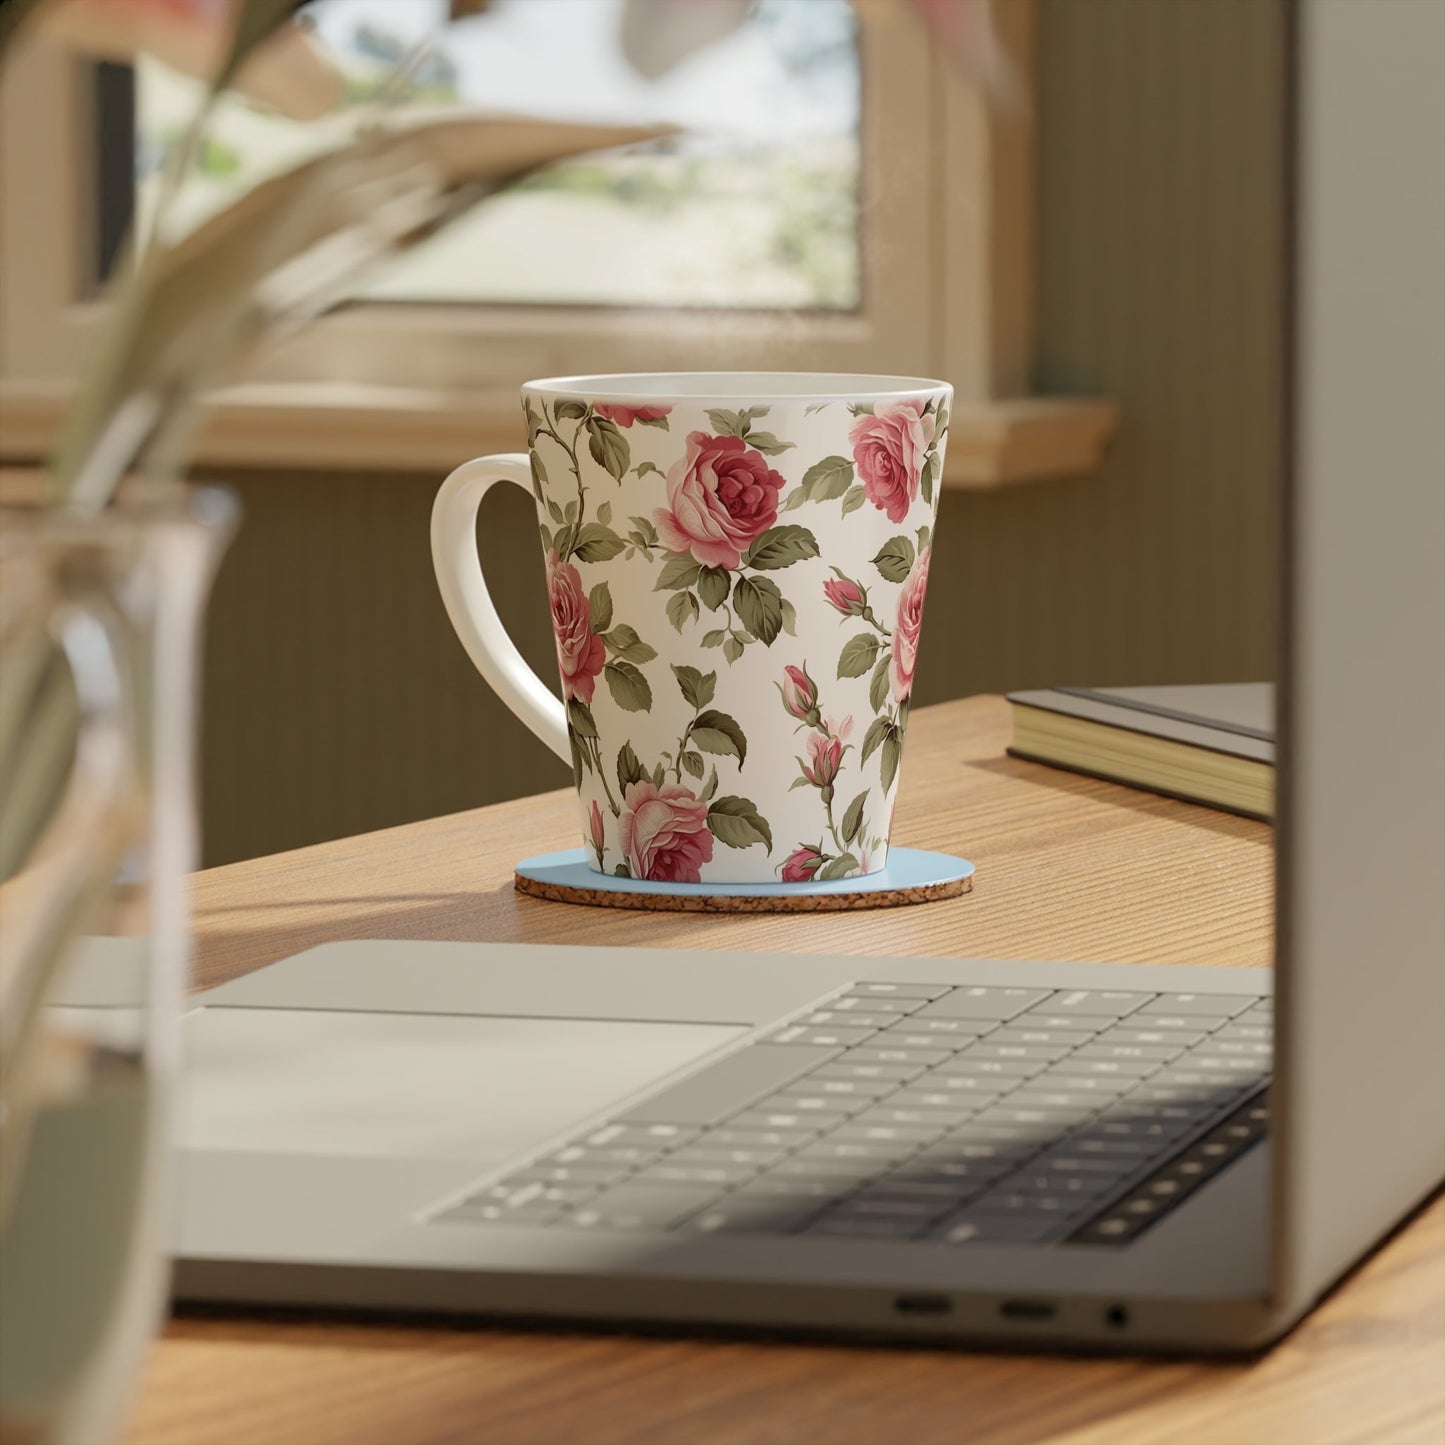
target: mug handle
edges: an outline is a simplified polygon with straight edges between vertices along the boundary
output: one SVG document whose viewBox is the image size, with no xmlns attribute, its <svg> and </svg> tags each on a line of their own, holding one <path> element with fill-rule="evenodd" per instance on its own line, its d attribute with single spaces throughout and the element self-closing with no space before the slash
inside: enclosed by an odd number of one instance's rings
<svg viewBox="0 0 1445 1445">
<path fill-rule="evenodd" d="M 470 659 L 507 707 L 570 768 L 572 751 L 563 704 L 530 668 L 506 632 L 485 583 L 476 544 L 476 519 L 483 496 L 497 482 L 510 481 L 532 495 L 530 458 L 523 454 L 503 454 L 471 460 L 456 468 L 443 482 L 432 507 L 430 532 L 433 564 L 445 609 Z"/>
</svg>

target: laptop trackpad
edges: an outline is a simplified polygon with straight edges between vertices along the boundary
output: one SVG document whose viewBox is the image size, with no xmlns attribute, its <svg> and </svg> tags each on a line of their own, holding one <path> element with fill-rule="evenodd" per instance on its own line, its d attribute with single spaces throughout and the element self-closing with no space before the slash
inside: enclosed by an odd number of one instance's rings
<svg viewBox="0 0 1445 1445">
<path fill-rule="evenodd" d="M 485 1167 L 498 1166 L 744 1032 L 739 1026 L 223 1007 L 205 1009 L 187 1018 L 187 1065 L 182 1097 L 181 1143 L 191 1149 L 363 1157 L 450 1159 Z"/>
</svg>

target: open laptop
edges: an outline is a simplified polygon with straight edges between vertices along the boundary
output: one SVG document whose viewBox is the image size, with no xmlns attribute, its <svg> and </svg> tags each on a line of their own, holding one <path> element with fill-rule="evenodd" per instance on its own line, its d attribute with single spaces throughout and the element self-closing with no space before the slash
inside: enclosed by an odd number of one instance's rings
<svg viewBox="0 0 1445 1445">
<path fill-rule="evenodd" d="M 1251 1348 L 1279 1335 L 1445 1177 L 1445 221 L 1440 156 L 1445 9 L 1325 3 L 1298 10 L 1293 444 L 1287 469 L 1276 972 L 1048 963 L 761 956 L 380 941 L 326 945 L 204 994 L 188 1022 L 192 1071 L 185 1110 L 176 1287 L 182 1299 L 393 1308 L 1169 1349 Z"/>
</svg>

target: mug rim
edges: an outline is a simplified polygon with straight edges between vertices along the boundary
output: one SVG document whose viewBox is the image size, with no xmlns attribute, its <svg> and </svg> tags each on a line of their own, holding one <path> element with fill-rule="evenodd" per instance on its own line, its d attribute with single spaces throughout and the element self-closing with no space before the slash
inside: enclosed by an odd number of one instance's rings
<svg viewBox="0 0 1445 1445">
<path fill-rule="evenodd" d="M 597 374 L 548 378 L 523 382 L 522 392 L 549 396 L 583 396 L 593 400 L 624 402 L 665 399 L 685 403 L 756 401 L 777 402 L 879 402 L 953 390 L 950 383 L 931 378 L 883 374 L 783 371 L 693 371 L 681 372 Z"/>
</svg>

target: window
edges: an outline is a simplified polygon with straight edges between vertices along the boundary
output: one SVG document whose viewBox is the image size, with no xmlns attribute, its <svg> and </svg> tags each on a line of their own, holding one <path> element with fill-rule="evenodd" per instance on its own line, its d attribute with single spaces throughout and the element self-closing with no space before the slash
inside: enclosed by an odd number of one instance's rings
<svg viewBox="0 0 1445 1445">
<path fill-rule="evenodd" d="M 371 100 L 411 49 L 434 35 L 432 54 L 414 71 L 405 91 L 417 106 L 468 104 L 587 118 L 652 114 L 695 119 L 700 131 L 637 153 L 587 157 L 546 170 L 469 214 L 364 290 L 365 298 L 393 301 L 853 311 L 859 305 L 859 72 L 856 18 L 849 0 L 761 0 L 743 28 L 653 83 L 637 76 L 617 49 L 620 0 L 513 0 L 445 29 L 446 0 L 315 0 L 302 14 L 342 71 L 354 102 Z M 176 207 L 184 230 L 265 177 L 317 149 L 326 127 L 297 123 L 233 96 L 222 102 L 193 175 Z M 149 215 L 166 158 L 204 92 L 199 82 L 144 60 L 136 69 L 135 152 L 141 215 Z"/>
<path fill-rule="evenodd" d="M 671 102 L 711 130 L 629 156 L 582 158 L 519 184 L 371 283 L 363 296 L 297 338 L 220 397 L 200 454 L 215 463 L 443 467 L 470 453 L 519 445 L 516 384 L 546 374 L 665 369 L 816 369 L 941 374 L 957 389 L 946 482 L 973 486 L 1087 469 L 1113 426 L 1108 404 L 1031 400 L 1032 140 L 1027 110 L 997 117 L 935 50 L 918 18 L 894 0 L 761 0 L 747 28 L 667 76 Z M 145 211 L 157 163 L 188 105 L 185 82 L 143 63 L 129 88 L 35 40 L 8 62 L 0 97 L 0 431 L 9 457 L 40 454 L 100 320 L 95 281 L 129 199 Z M 495 0 L 483 16 L 455 27 L 438 55 L 413 74 L 413 103 L 482 97 L 510 108 L 614 114 L 640 97 L 614 46 L 618 0 Z M 447 0 L 314 0 L 309 14 L 362 96 L 394 54 L 431 25 Z M 186 203 L 190 224 L 252 176 L 317 143 L 316 133 L 228 101 Z M 1028 74 L 1034 0 L 993 0 L 1002 38 Z M 139 180 L 120 205 L 130 174 L 118 136 L 133 140 Z"/>
</svg>

